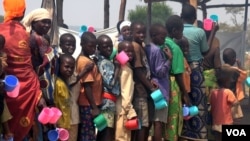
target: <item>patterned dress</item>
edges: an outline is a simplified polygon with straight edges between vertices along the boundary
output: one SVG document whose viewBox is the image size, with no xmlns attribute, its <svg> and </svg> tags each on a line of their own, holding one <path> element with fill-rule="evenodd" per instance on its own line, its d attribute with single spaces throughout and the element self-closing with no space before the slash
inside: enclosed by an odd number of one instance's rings
<svg viewBox="0 0 250 141">
<path fill-rule="evenodd" d="M 189 64 L 191 68 L 192 71 L 191 76 L 191 91 L 189 95 L 190 100 L 193 105 L 197 106 L 199 110 L 199 114 L 196 116 L 195 116 L 188 120 L 185 120 L 184 123 L 182 134 L 182 136 L 198 139 L 207 139 L 207 125 L 208 117 L 207 98 L 205 93 L 204 78 L 203 73 L 202 62 L 193 62 Z"/>
<path fill-rule="evenodd" d="M 172 57 L 171 71 L 171 75 L 173 76 L 170 77 L 171 83 L 170 81 L 171 86 L 170 99 L 169 103 L 168 122 L 166 128 L 166 134 L 165 138 L 170 141 L 177 141 L 179 136 L 181 135 L 182 126 L 183 124 L 182 109 L 181 94 L 180 89 L 178 85 L 174 75 L 181 74 L 183 74 L 185 70 L 184 67 L 184 57 L 182 52 L 180 48 L 171 38 L 167 37 L 165 40 L 165 44 L 168 46 L 172 53 L 173 59 Z"/>
<path fill-rule="evenodd" d="M 55 50 L 51 47 L 50 47 L 49 43 L 44 37 L 39 35 L 34 31 L 32 31 L 31 34 L 30 40 L 30 44 L 32 55 L 32 62 L 34 69 L 36 72 L 39 78 L 40 82 L 40 87 L 42 91 L 43 95 L 44 99 L 45 98 L 47 105 L 54 105 L 53 98 L 53 94 L 55 82 L 56 64 L 55 54 Z"/>
</svg>

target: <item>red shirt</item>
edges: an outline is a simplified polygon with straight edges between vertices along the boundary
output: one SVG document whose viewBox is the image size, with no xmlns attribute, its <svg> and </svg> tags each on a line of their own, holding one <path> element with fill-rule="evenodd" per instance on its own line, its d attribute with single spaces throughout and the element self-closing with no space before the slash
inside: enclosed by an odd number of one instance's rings
<svg viewBox="0 0 250 141">
<path fill-rule="evenodd" d="M 226 89 L 222 88 L 220 89 L 216 89 L 211 92 L 211 97 L 210 101 L 211 107 L 211 111 L 213 120 L 213 124 L 221 125 L 222 124 L 232 124 L 233 122 L 232 114 L 231 109 L 232 105 L 237 102 L 237 100 L 235 96 L 231 90 L 230 89 Z"/>
</svg>

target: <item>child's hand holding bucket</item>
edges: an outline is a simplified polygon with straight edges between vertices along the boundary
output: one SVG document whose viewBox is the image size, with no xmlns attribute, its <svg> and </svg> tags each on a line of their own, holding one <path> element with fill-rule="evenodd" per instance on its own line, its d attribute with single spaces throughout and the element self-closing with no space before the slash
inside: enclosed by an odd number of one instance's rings
<svg viewBox="0 0 250 141">
<path fill-rule="evenodd" d="M 157 83 L 158 82 L 153 81 L 155 80 L 150 80 L 150 81 L 153 86 L 154 87 L 150 90 L 154 90 L 153 91 L 158 89 L 159 87 Z"/>
</svg>

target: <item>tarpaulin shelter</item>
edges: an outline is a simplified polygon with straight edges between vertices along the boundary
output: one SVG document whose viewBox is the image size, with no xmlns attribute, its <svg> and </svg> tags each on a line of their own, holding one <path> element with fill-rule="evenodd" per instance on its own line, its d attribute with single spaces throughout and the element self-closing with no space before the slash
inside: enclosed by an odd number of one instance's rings
<svg viewBox="0 0 250 141">
<path fill-rule="evenodd" d="M 49 32 L 51 38 L 50 41 L 51 39 L 51 44 L 54 46 L 58 46 L 58 32 L 59 34 L 58 27 L 57 17 L 56 8 L 57 8 L 56 5 L 55 0 L 43 0 L 41 6 L 41 7 L 46 9 L 50 12 L 52 19 L 52 24 L 51 28 L 50 33 Z"/>
</svg>

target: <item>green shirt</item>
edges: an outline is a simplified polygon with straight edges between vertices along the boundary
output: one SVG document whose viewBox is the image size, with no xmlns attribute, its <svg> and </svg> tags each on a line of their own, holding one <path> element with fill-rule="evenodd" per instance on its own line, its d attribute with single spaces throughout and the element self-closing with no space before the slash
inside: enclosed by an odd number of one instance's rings
<svg viewBox="0 0 250 141">
<path fill-rule="evenodd" d="M 173 41 L 174 40 L 168 37 L 165 38 L 165 42 L 164 44 L 171 50 L 172 56 L 171 72 L 171 74 L 179 74 L 184 72 L 184 58 L 183 53 L 179 46 Z"/>
</svg>

